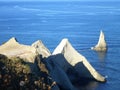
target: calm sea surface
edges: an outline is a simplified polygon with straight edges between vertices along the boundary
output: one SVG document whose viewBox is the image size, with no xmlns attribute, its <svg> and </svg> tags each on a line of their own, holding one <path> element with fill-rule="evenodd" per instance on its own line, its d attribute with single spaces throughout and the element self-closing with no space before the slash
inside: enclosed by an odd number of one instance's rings
<svg viewBox="0 0 120 90">
<path fill-rule="evenodd" d="M 0 44 L 1 44 L 6 41 L 12 37 L 16 37 L 19 42 L 25 44 L 30 45 L 37 40 L 42 40 L 44 44 L 48 47 L 48 49 L 52 52 L 63 38 L 68 38 L 71 43 L 75 49 L 79 52 L 84 55 L 97 71 L 98 71 L 103 75 L 107 77 L 107 82 L 105 83 L 91 82 L 83 86 L 80 86 L 79 83 L 75 85 L 79 90 L 120 90 L 120 2 L 28 2 L 0 2 Z M 106 39 L 108 46 L 108 51 L 105 53 L 98 53 L 91 50 L 90 51 L 90 47 L 94 46 L 97 42 L 99 37 L 100 30 L 101 30 L 105 33 Z"/>
</svg>

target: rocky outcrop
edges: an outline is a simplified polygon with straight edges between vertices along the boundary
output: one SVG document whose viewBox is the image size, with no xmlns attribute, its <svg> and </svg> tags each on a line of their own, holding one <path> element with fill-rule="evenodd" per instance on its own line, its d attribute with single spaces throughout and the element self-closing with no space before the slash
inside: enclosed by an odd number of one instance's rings
<svg viewBox="0 0 120 90">
<path fill-rule="evenodd" d="M 61 68 L 57 62 L 53 60 L 55 60 L 55 57 L 53 56 L 51 56 L 49 57 L 44 61 L 46 61 L 46 65 L 48 69 L 49 73 L 53 80 L 55 80 L 58 85 L 59 87 L 60 85 L 61 90 L 76 90 L 72 84 L 66 73 L 63 69 L 64 68 Z"/>
<path fill-rule="evenodd" d="M 105 39 L 104 33 L 101 31 L 100 33 L 99 40 L 96 46 L 91 48 L 92 50 L 99 51 L 106 51 L 107 49 L 107 45 Z"/>
<path fill-rule="evenodd" d="M 38 54 L 41 55 L 42 55 L 43 58 L 46 57 L 50 56 L 52 54 L 50 52 L 42 42 L 42 41 L 39 40 L 35 42 L 31 45 L 36 48 Z"/>
<path fill-rule="evenodd" d="M 12 38 L 5 43 L 0 46 L 0 60 L 4 61 L 4 62 L 8 64 L 8 62 L 12 62 L 9 64 L 10 66 L 11 69 L 12 65 L 14 65 L 15 71 L 16 69 L 18 70 L 14 72 L 17 73 L 15 72 L 21 72 L 20 70 L 24 71 L 26 77 L 29 73 L 36 74 L 34 75 L 38 77 L 34 77 L 37 78 L 39 78 L 37 79 L 39 80 L 35 79 L 36 80 L 35 82 L 40 83 L 41 83 L 38 88 L 41 88 L 43 90 L 48 90 L 48 89 L 45 88 L 49 88 L 49 90 L 54 90 L 59 90 L 59 88 L 55 82 L 49 75 L 48 69 L 47 69 L 45 64 L 43 63 L 43 59 L 44 59 L 51 55 L 50 51 L 48 50 L 42 42 L 42 41 L 39 40 L 32 44 L 32 46 L 20 44 L 21 43 L 17 42 L 16 38 L 12 37 L 14 38 Z M 24 60 L 27 65 L 28 67 L 29 65 L 30 72 L 26 75 L 26 73 L 27 72 L 28 72 L 28 68 L 24 67 L 26 66 L 15 65 L 17 64 L 21 64 L 18 62 L 24 62 L 21 60 Z M 27 84 L 28 84 L 29 87 L 30 88 L 34 86 L 35 86 L 33 83 L 32 85 L 28 83 L 24 83 Z M 6 58 L 2 57 L 2 55 L 8 56 Z M 29 81 L 35 83 L 31 80 Z M 32 76 L 33 78 L 34 79 L 35 78 Z M 15 62 L 17 61 L 18 63 Z M 21 67 L 23 66 L 24 68 Z M 18 84 L 20 83 L 15 83 Z M 27 88 L 28 88 L 28 87 L 24 87 Z M 18 76 L 17 78 L 19 78 Z M 38 83 L 37 85 L 36 84 L 37 87 Z M 6 62 L 5 61 L 6 59 Z M 1 64 L 1 61 L 0 62 Z M 14 62 L 16 63 L 13 63 Z"/>
<path fill-rule="evenodd" d="M 29 62 L 35 63 L 34 62 L 34 61 L 37 55 L 41 55 L 43 57 L 41 58 L 47 57 L 51 55 L 50 51 L 48 50 L 42 42 L 42 41 L 39 40 L 32 44 L 32 46 L 20 44 L 17 42 L 16 38 L 12 37 L 14 38 L 12 38 L 2 45 L 0 47 L 0 54 L 6 55 L 8 57 L 19 57 Z"/>
<path fill-rule="evenodd" d="M 75 79 L 79 80 L 79 78 L 86 78 L 97 80 L 95 81 L 105 82 L 105 77 L 104 77 L 97 72 L 91 65 L 84 56 L 83 56 L 74 49 L 68 40 L 69 39 L 63 39 L 59 45 L 56 48 L 52 54 L 52 56 L 50 52 L 45 46 L 42 42 L 42 41 L 39 40 L 32 44 L 32 46 L 25 45 L 21 44 L 20 45 L 14 37 L 12 38 L 2 45 L 0 47 L 0 54 L 6 55 L 8 58 L 17 57 L 18 57 L 29 63 L 31 70 L 31 72 L 38 72 L 38 73 L 34 73 L 37 75 L 41 74 L 39 71 L 43 72 L 49 76 L 45 77 L 47 80 L 48 81 L 49 77 L 52 82 L 51 85 L 53 89 L 51 90 L 59 90 L 59 86 L 61 90 L 75 90 L 75 89 L 71 81 Z M 70 73 L 72 77 L 69 76 Z M 45 76 L 44 74 L 43 76 Z M 57 87 L 54 87 L 55 86 Z"/>
<path fill-rule="evenodd" d="M 36 49 L 33 47 L 27 45 L 19 44 L 15 38 L 14 37 L 12 38 L 2 45 L 0 47 L 0 54 L 6 55 L 8 57 L 19 57 L 29 62 L 34 62 L 35 58 L 37 53 L 36 54 Z"/>
<path fill-rule="evenodd" d="M 23 90 L 60 90 L 56 83 L 55 82 L 49 75 L 49 74 L 44 71 L 41 71 L 46 69 L 45 67 L 39 68 L 41 69 L 37 72 L 40 74 L 36 74 L 35 72 L 32 72 L 28 62 L 25 62 L 24 60 L 17 57 L 11 58 L 10 59 L 5 56 L 0 54 L 0 90 L 18 90 L 16 89 Z M 41 63 L 38 64 L 41 66 L 41 64 L 43 65 L 43 63 Z M 32 62 L 31 64 L 33 64 Z"/>
<path fill-rule="evenodd" d="M 87 78 L 94 79 L 101 82 L 105 82 L 105 77 L 104 77 L 97 72 L 91 65 L 84 56 L 83 56 L 74 49 L 68 40 L 69 39 L 63 39 L 59 45 L 57 46 L 52 55 L 54 55 L 54 57 L 53 57 L 55 62 L 62 67 L 65 71 L 70 69 L 71 68 L 75 69 L 73 71 L 77 72 L 78 76 L 81 78 Z M 62 54 L 64 58 L 63 58 L 59 56 L 59 58 L 58 58 L 55 56 L 60 54 Z"/>
<path fill-rule="evenodd" d="M 12 37 L 14 38 L 12 38 L 2 45 L 0 47 L 0 54 L 2 54 L 8 57 L 9 58 L 19 57 L 20 58 L 24 60 L 26 62 L 31 63 L 33 64 L 30 64 L 31 71 L 36 73 L 40 71 L 39 70 L 46 72 L 48 72 L 45 66 L 41 60 L 42 59 L 49 56 L 50 54 L 49 50 L 45 47 L 43 43 L 39 41 L 36 42 L 31 46 L 20 44 L 17 42 L 16 38 Z M 41 56 L 43 57 L 40 57 Z"/>
</svg>

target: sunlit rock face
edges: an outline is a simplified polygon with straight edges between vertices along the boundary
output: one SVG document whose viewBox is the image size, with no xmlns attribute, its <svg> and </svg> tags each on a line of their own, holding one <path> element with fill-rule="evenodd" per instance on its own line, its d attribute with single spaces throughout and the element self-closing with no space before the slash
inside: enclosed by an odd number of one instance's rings
<svg viewBox="0 0 120 90">
<path fill-rule="evenodd" d="M 47 72 L 58 85 L 56 89 L 55 87 L 55 90 L 59 90 L 58 86 L 63 90 L 76 90 L 73 85 L 72 79 L 76 79 L 79 80 L 79 78 L 83 78 L 81 79 L 87 78 L 88 81 L 88 78 L 96 80 L 96 81 L 105 82 L 105 78 L 96 71 L 87 60 L 87 59 L 75 50 L 72 46 L 68 40 L 69 39 L 63 39 L 60 43 L 56 48 L 52 54 L 50 52 L 42 42 L 42 41 L 39 40 L 32 44 L 31 46 L 27 45 L 19 44 L 15 38 L 13 37 L 5 43 L 0 46 L 0 54 L 6 55 L 8 58 L 15 57 L 19 57 L 26 61 L 27 62 L 33 63 L 31 66 L 31 70 L 35 72 L 39 72 L 39 69 L 44 72 Z M 72 77 L 71 77 L 67 74 L 70 73 Z M 43 64 L 40 63 L 42 62 Z M 40 57 L 41 56 L 43 57 Z"/>
<path fill-rule="evenodd" d="M 105 39 L 104 33 L 101 31 L 100 33 L 99 40 L 96 46 L 91 48 L 92 50 L 99 51 L 106 51 L 107 49 L 107 45 Z"/>
<path fill-rule="evenodd" d="M 36 49 L 34 47 L 26 45 L 21 44 L 20 45 L 14 37 L 12 38 L 2 45 L 0 47 L 0 54 L 6 55 L 8 57 L 18 57 L 22 58 L 27 61 L 30 62 L 34 62 L 36 55 Z"/>
<path fill-rule="evenodd" d="M 35 42 L 31 45 L 36 48 L 38 54 L 41 55 L 42 55 L 43 58 L 46 57 L 50 56 L 52 54 L 50 52 L 42 42 L 42 41 L 39 40 Z"/>
<path fill-rule="evenodd" d="M 2 45 L 0 47 L 0 54 L 7 55 L 5 56 L 12 57 L 19 57 L 29 62 L 32 62 L 33 63 L 37 55 L 41 55 L 42 57 L 42 58 L 50 56 L 52 54 L 50 52 L 42 42 L 42 41 L 39 40 L 32 44 L 32 46 L 27 45 L 19 44 L 19 42 L 17 42 L 16 38 L 12 37 L 14 38 L 12 38 Z"/>
<path fill-rule="evenodd" d="M 74 49 L 68 40 L 69 39 L 63 39 L 58 46 L 57 46 L 52 55 L 53 55 L 54 61 L 59 65 L 66 71 L 70 69 L 71 68 L 73 68 L 73 71 L 77 72 L 78 76 L 81 78 L 87 78 L 94 79 L 101 82 L 105 82 L 105 77 L 104 77 L 97 72 L 91 65 L 84 56 L 83 56 Z"/>
</svg>

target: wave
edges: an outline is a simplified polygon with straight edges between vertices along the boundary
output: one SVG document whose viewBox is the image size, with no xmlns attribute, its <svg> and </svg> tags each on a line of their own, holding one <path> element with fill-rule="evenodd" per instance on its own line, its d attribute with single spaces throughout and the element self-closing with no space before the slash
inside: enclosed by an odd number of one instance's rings
<svg viewBox="0 0 120 90">
<path fill-rule="evenodd" d="M 22 18 L 6 18 L 2 19 L 1 17 L 0 21 L 5 21 L 18 20 L 29 20 L 29 18 L 24 18 L 20 17 Z"/>
<path fill-rule="evenodd" d="M 17 5 L 13 6 L 14 9 L 25 10 L 26 10 L 29 11 L 27 10 L 32 11 L 39 11 L 41 9 L 32 8 L 28 8 Z"/>
<path fill-rule="evenodd" d="M 50 9 L 40 9 L 40 8 L 27 8 L 27 7 L 21 7 L 21 6 L 16 5 L 14 6 L 14 9 L 18 9 L 23 11 L 35 11 L 35 12 L 41 12 L 36 14 L 36 15 L 41 16 L 41 15 L 46 14 L 46 15 L 50 15 L 51 14 L 51 15 L 56 15 L 56 14 L 80 14 L 80 15 L 97 15 L 101 13 L 105 13 L 105 12 L 98 12 L 98 13 L 95 13 L 95 12 L 81 12 L 81 11 L 73 11 L 73 10 L 70 10 L 68 11 L 68 10 L 54 10 L 54 9 L 53 10 L 50 10 Z M 89 8 L 89 7 L 88 8 Z M 41 13 L 42 12 L 42 13 Z"/>
<path fill-rule="evenodd" d="M 90 5 L 89 7 L 89 5 L 87 6 L 83 5 L 85 6 L 74 7 L 69 9 L 67 7 L 58 9 L 55 9 L 56 7 L 56 5 L 54 9 L 50 8 L 48 7 L 47 9 L 42 7 L 27 7 L 18 5 L 14 5 L 13 8 L 13 9 L 23 11 L 32 12 L 36 12 L 37 14 L 35 15 L 39 16 L 44 15 L 51 15 L 52 16 L 57 15 L 61 15 L 59 14 L 64 15 L 70 15 L 74 14 L 83 15 L 106 15 L 111 14 L 109 15 L 113 14 L 111 15 L 115 14 L 113 15 L 119 15 L 120 13 L 117 11 L 120 11 L 120 9 L 116 7 L 108 6 L 94 6 Z M 95 11 L 93 10 L 97 10 L 97 12 Z M 89 8 L 89 12 L 88 10 Z"/>
<path fill-rule="evenodd" d="M 101 6 L 89 5 L 84 6 L 86 5 L 82 6 L 82 8 L 90 8 L 103 9 L 115 9 L 117 7 L 109 6 Z"/>
</svg>

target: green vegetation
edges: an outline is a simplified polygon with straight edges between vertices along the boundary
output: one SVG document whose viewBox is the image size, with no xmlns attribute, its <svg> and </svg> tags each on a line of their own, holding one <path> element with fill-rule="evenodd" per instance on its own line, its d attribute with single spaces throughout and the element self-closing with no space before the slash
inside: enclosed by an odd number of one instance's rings
<svg viewBox="0 0 120 90">
<path fill-rule="evenodd" d="M 57 84 L 51 79 L 47 73 L 43 72 L 42 71 L 42 70 L 40 70 L 40 74 L 39 76 L 35 74 L 33 74 L 28 63 L 26 63 L 23 59 L 19 58 L 14 58 L 16 57 L 9 59 L 5 56 L 4 55 L 0 55 L 0 90 L 17 90 L 15 89 L 22 90 L 36 90 L 34 89 L 39 90 L 37 89 L 42 90 L 51 90 L 52 86 L 53 86 Z M 41 69 L 40 67 L 41 67 L 41 66 L 40 62 L 38 65 L 40 66 L 37 66 Z"/>
</svg>

